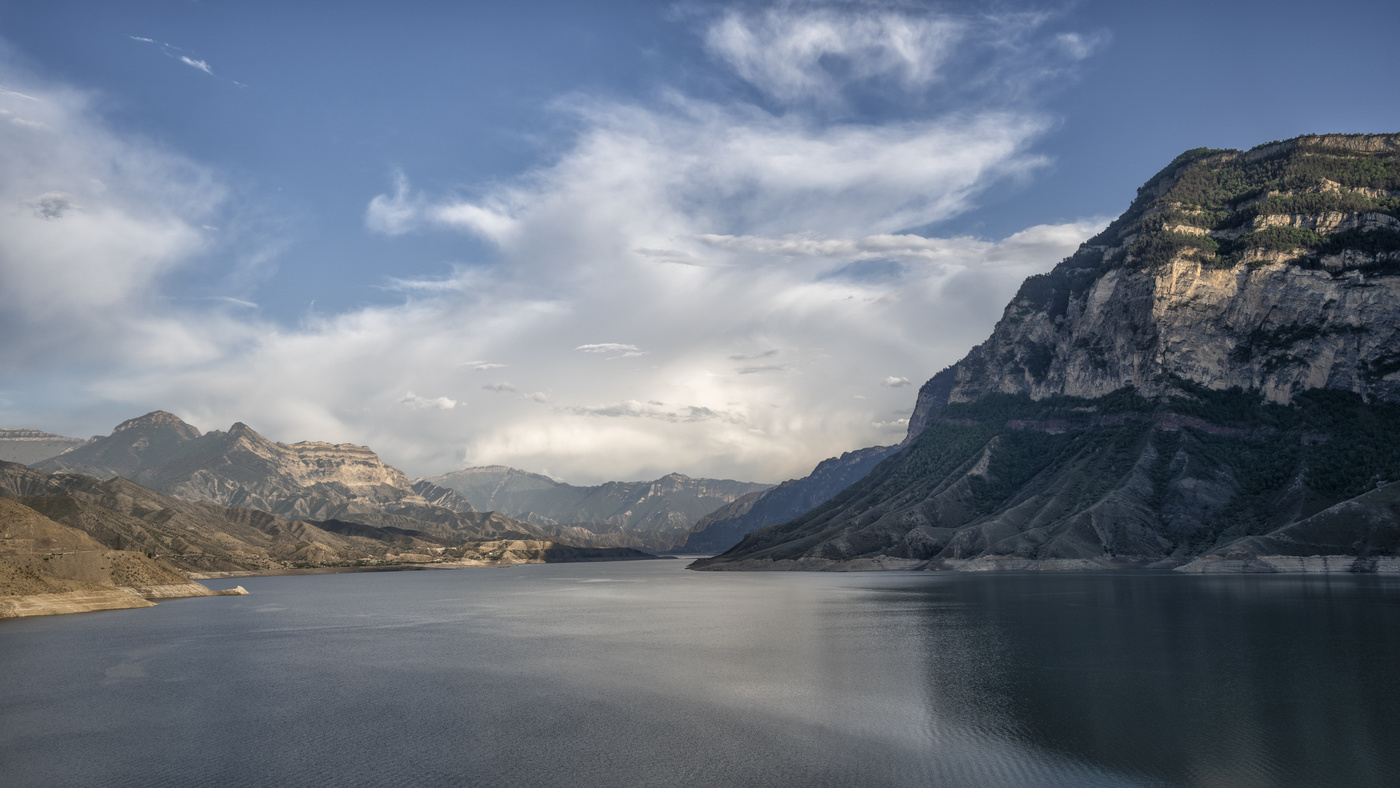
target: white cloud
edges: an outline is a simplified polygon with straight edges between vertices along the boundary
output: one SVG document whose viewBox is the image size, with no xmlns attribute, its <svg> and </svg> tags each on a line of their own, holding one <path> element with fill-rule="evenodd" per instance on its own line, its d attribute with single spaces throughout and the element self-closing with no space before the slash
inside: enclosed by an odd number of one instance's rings
<svg viewBox="0 0 1400 788">
<path fill-rule="evenodd" d="M 910 385 L 910 380 L 905 377 L 888 376 L 883 381 L 884 386 L 892 388 L 900 388 Z"/>
<path fill-rule="evenodd" d="M 432 408 L 440 410 L 447 410 L 455 408 L 459 403 L 455 400 L 442 396 L 434 398 L 426 398 L 418 395 L 409 390 L 399 402 L 417 408 Z"/>
<path fill-rule="evenodd" d="M 829 100 L 840 95 L 843 84 L 885 77 L 898 81 L 906 90 L 917 91 L 940 78 L 939 68 L 968 29 L 968 24 L 950 17 L 920 16 L 891 12 L 876 13 L 843 11 L 826 8 L 792 8 L 786 6 L 757 13 L 727 12 L 706 33 L 706 46 L 733 67 L 738 75 L 772 97 L 785 101 L 808 99 Z"/>
<path fill-rule="evenodd" d="M 185 64 L 190 66 L 207 74 L 213 75 L 213 71 L 208 64 L 207 61 L 194 59 L 187 56 L 179 56 L 178 59 Z"/>
<path fill-rule="evenodd" d="M 592 354 L 606 354 L 609 359 L 619 359 L 647 355 L 645 351 L 634 345 L 617 343 L 595 343 L 582 345 L 575 348 L 576 351 Z"/>
<path fill-rule="evenodd" d="M 201 324 L 169 323 L 168 309 L 159 308 L 158 282 L 208 248 L 204 225 L 224 200 L 224 192 L 203 168 L 144 142 L 111 133 L 91 109 L 89 97 L 72 90 L 35 85 L 0 92 L 0 112 L 23 113 L 35 122 L 29 126 L 0 125 L 0 292 L 7 294 L 0 312 L 0 332 L 25 340 L 4 342 L 0 357 L 6 364 L 80 363 L 111 356 L 136 343 L 155 342 L 136 351 L 144 357 L 179 360 L 181 352 L 193 354 L 186 360 L 205 359 L 218 351 L 210 344 L 213 333 L 247 336 L 245 329 L 227 325 L 218 315 Z"/>
<path fill-rule="evenodd" d="M 988 102 L 960 111 L 916 113 L 891 122 L 829 121 L 814 111 L 701 101 L 675 94 L 647 104 L 572 98 L 560 110 L 578 129 L 549 162 L 502 182 L 436 195 L 418 192 L 400 172 L 385 195 L 366 195 L 365 227 L 384 236 L 458 229 L 492 242 L 496 258 L 442 277 L 390 279 L 402 302 L 306 316 L 292 325 L 275 325 L 232 302 L 205 301 L 198 311 L 169 296 L 171 274 L 194 265 L 209 248 L 223 191 L 200 167 L 105 129 L 79 95 L 26 88 L 37 100 L 0 94 L 0 105 L 48 127 L 40 131 L 0 123 L 0 226 L 0 322 L 13 340 L 0 349 L 0 360 L 111 361 L 107 373 L 83 376 L 79 396 L 139 412 L 160 407 L 185 413 L 206 430 L 245 420 L 279 441 L 313 439 L 366 444 L 414 476 L 487 462 L 549 469 L 572 482 L 651 478 L 670 472 L 774 482 L 807 473 L 819 459 L 888 440 L 913 403 L 911 386 L 870 386 L 893 369 L 929 375 L 983 339 L 1022 278 L 1053 266 L 1102 223 L 1097 220 L 1033 227 L 1002 239 L 926 238 L 907 231 L 967 211 L 992 183 L 1031 176 L 1045 163 L 1032 147 L 1050 120 L 1019 105 Z M 800 46 L 797 23 L 736 16 L 757 38 L 782 44 L 795 73 L 739 41 L 707 41 L 712 51 L 766 94 L 808 101 L 820 80 L 873 80 L 913 93 L 946 80 L 959 44 L 978 36 L 976 20 L 904 29 L 887 12 L 847 12 L 818 19 L 837 38 Z M 509 358 L 511 383 L 487 382 L 480 403 L 416 394 L 480 388 Z"/>
</svg>

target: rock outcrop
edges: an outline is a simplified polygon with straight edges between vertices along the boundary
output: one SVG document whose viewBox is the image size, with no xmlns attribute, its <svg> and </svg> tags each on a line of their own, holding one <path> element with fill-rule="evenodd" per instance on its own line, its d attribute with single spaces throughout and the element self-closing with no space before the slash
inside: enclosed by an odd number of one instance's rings
<svg viewBox="0 0 1400 788">
<path fill-rule="evenodd" d="M 1400 522 L 1378 485 L 1400 478 L 1400 135 L 1303 137 L 1246 151 L 1190 150 L 1145 184 L 1127 212 L 1052 271 L 1026 280 L 987 341 L 922 386 L 903 449 L 860 482 L 800 518 L 756 531 L 728 553 L 697 565 L 701 568 L 844 568 L 912 563 L 929 568 L 1084 568 L 1122 566 L 1316 566 L 1383 567 L 1400 547 Z M 1303 561 L 1311 556 L 1350 556 L 1350 561 Z"/>
</svg>

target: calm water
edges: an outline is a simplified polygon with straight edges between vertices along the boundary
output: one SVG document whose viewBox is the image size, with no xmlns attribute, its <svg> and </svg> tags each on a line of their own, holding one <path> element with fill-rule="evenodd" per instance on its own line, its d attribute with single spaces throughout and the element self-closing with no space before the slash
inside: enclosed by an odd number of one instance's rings
<svg viewBox="0 0 1400 788">
<path fill-rule="evenodd" d="M 155 608 L 0 623 L 0 782 L 7 786 L 540 785 L 1352 786 L 1400 785 L 1400 583 L 1376 578 L 1200 577 L 1145 575 L 730 574 L 685 572 L 682 561 L 242 579 L 252 596 L 172 601 Z"/>
</svg>

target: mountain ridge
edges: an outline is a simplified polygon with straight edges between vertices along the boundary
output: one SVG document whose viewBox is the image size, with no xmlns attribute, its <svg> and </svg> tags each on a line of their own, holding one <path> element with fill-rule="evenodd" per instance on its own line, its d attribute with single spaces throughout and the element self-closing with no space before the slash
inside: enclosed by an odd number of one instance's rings
<svg viewBox="0 0 1400 788">
<path fill-rule="evenodd" d="M 1125 213 L 1050 272 L 1027 278 L 987 340 L 921 386 L 903 449 L 832 500 L 788 522 L 760 529 L 725 554 L 696 564 L 696 568 L 1096 568 L 1139 566 L 1275 571 L 1298 561 L 1266 561 L 1262 551 L 1326 550 L 1349 570 L 1392 571 L 1395 547 L 1393 506 L 1376 488 L 1400 474 L 1400 247 L 1400 135 L 1323 135 L 1267 144 L 1248 151 L 1189 150 L 1148 181 Z M 1359 520 L 1375 527 L 1364 535 L 1345 524 Z"/>
</svg>

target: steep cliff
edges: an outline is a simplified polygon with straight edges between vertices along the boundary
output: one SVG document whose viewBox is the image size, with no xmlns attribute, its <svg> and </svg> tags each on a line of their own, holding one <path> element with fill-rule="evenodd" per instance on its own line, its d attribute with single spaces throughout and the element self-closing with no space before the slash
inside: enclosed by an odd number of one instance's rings
<svg viewBox="0 0 1400 788">
<path fill-rule="evenodd" d="M 799 568 L 1179 565 L 1195 559 L 1314 549 L 1352 556 L 1388 556 L 1396 550 L 1396 517 L 1370 489 L 1400 477 L 1400 203 L 1400 135 L 1303 137 L 1246 151 L 1188 151 L 1142 187 L 1128 211 L 1051 272 L 1026 280 L 987 340 L 922 387 L 903 451 L 823 506 L 786 523 L 759 530 L 723 556 L 699 565 L 712 568 Z M 1363 536 L 1342 527 L 1345 511 L 1366 511 L 1370 530 Z"/>
</svg>

